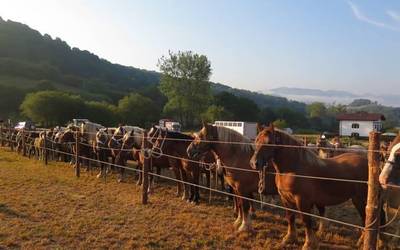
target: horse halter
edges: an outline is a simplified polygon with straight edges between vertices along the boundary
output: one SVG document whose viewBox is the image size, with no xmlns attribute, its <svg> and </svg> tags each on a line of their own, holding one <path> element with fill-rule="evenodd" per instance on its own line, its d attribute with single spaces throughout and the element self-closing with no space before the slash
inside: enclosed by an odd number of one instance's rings
<svg viewBox="0 0 400 250">
<path fill-rule="evenodd" d="M 155 143 L 152 143 L 153 146 L 151 151 L 151 155 L 155 158 L 159 158 L 163 155 L 163 151 L 162 151 L 164 144 L 166 140 L 167 134 L 169 132 L 165 131 L 165 136 L 162 136 L 162 131 L 160 130 L 159 138 L 161 135 L 162 139 L 160 146 L 157 147 L 155 144 Z M 159 140 L 157 137 L 156 143 Z"/>
<path fill-rule="evenodd" d="M 395 145 L 394 145 L 391 150 L 388 158 L 385 162 L 386 164 L 390 164 L 394 169 L 400 169 L 400 163 L 396 162 L 396 157 L 400 157 L 400 153 L 395 153 L 400 150 L 400 143 L 399 143 Z"/>
</svg>

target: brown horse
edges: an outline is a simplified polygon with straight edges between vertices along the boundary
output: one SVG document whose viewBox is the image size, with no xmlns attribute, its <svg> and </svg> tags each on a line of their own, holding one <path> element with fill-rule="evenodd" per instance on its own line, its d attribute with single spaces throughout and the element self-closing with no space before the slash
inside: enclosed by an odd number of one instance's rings
<svg viewBox="0 0 400 250">
<path fill-rule="evenodd" d="M 322 135 L 317 138 L 316 143 L 316 147 L 318 151 L 318 155 L 322 158 L 329 158 L 337 156 L 344 153 L 346 152 L 342 150 L 337 150 L 343 148 L 343 146 L 339 138 L 335 137 L 332 141 L 330 141 L 324 136 L 326 135 Z"/>
<path fill-rule="evenodd" d="M 200 199 L 199 186 L 199 177 L 201 172 L 204 172 L 204 170 L 199 163 L 189 160 L 186 150 L 194 138 L 191 136 L 182 133 L 169 131 L 164 129 L 161 129 L 158 136 L 156 141 L 153 146 L 153 150 L 161 156 L 165 154 L 169 161 L 173 161 L 178 169 L 179 169 L 181 180 L 185 182 L 189 182 L 195 185 L 189 185 L 183 184 L 184 190 L 184 198 L 187 198 L 187 200 L 194 203 L 198 203 Z M 213 155 L 210 153 L 203 157 L 202 161 L 206 164 L 214 163 L 215 160 Z"/>
<path fill-rule="evenodd" d="M 256 145 L 256 149 L 251 160 L 251 165 L 255 168 L 265 165 L 268 161 L 272 161 L 273 165 L 277 172 L 276 179 L 277 186 L 284 206 L 292 209 L 296 209 L 302 212 L 309 213 L 314 205 L 321 206 L 328 206 L 340 204 L 351 199 L 359 214 L 364 226 L 365 216 L 365 209 L 367 196 L 368 186 L 363 183 L 348 182 L 299 177 L 299 175 L 329 178 L 334 178 L 361 181 L 367 181 L 368 177 L 368 160 L 366 154 L 354 153 L 346 153 L 330 159 L 321 159 L 317 155 L 307 148 L 302 147 L 302 143 L 290 135 L 280 130 L 275 129 L 272 124 L 259 133 L 255 141 Z M 318 245 L 318 240 L 313 231 L 311 217 L 302 213 L 300 213 L 301 218 L 306 227 L 306 239 L 302 249 L 317 249 Z M 284 245 L 293 242 L 297 240 L 295 225 L 294 212 L 286 210 L 286 216 L 288 223 L 288 231 L 282 242 Z M 381 220 L 384 220 L 384 213 L 381 209 Z"/>
<path fill-rule="evenodd" d="M 124 137 L 122 139 L 122 145 L 117 156 L 116 161 L 119 165 L 126 166 L 127 160 L 133 160 L 137 161 L 137 169 L 142 170 L 143 168 L 144 158 L 141 153 L 143 142 L 144 140 L 148 140 L 152 147 L 158 135 L 159 131 L 155 126 L 148 132 L 147 137 L 148 138 L 144 138 L 144 134 L 145 130 L 141 128 L 137 127 L 132 127 L 129 131 L 125 133 Z M 170 162 L 167 157 L 156 157 L 158 158 L 151 157 L 151 168 L 155 166 L 157 170 L 157 174 L 161 174 L 161 168 L 166 168 L 171 167 L 174 171 L 176 176 L 178 176 L 176 169 Z M 150 183 L 148 191 L 152 192 L 154 176 L 150 174 L 149 177 L 149 183 Z M 139 172 L 139 178 L 137 184 L 140 185 L 142 184 L 143 178 L 142 172 Z M 178 184 L 178 194 L 180 194 L 180 187 Z M 153 172 L 152 168 L 149 172 Z"/>
<path fill-rule="evenodd" d="M 81 137 L 81 142 L 80 140 L 78 155 L 85 158 L 77 159 L 75 159 L 75 164 L 77 160 L 83 164 L 87 166 L 86 171 L 89 171 L 90 167 L 90 159 L 91 159 L 93 155 L 92 146 L 86 141 L 82 138 Z M 73 129 L 74 128 L 69 128 L 63 132 L 59 138 L 59 143 L 71 146 L 72 150 L 71 150 L 73 154 L 75 154 L 77 149 L 76 148 L 76 137 L 78 132 Z"/>
<path fill-rule="evenodd" d="M 228 128 L 210 125 L 211 124 L 203 124 L 203 128 L 196 134 L 194 140 L 187 149 L 188 156 L 194 159 L 199 159 L 201 155 L 207 152 L 214 151 L 217 155 L 221 164 L 224 168 L 225 173 L 224 177 L 229 186 L 231 186 L 235 195 L 235 201 L 239 211 L 237 218 L 233 225 L 240 231 L 252 231 L 250 211 L 251 204 L 249 200 L 236 197 L 241 196 L 249 198 L 253 198 L 253 193 L 258 192 L 259 186 L 259 172 L 252 169 L 249 162 L 253 154 L 254 150 L 251 140 L 243 136 L 239 133 Z M 275 192 L 266 189 L 264 194 L 270 194 Z"/>
</svg>

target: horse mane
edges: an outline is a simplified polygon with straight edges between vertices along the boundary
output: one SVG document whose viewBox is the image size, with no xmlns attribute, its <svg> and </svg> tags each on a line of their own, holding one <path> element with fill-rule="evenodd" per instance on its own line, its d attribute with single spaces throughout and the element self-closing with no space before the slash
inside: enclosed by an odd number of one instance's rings
<svg viewBox="0 0 400 250">
<path fill-rule="evenodd" d="M 232 129 L 221 126 L 213 126 L 209 125 L 216 130 L 216 136 L 218 141 L 229 142 L 238 142 L 230 145 L 237 147 L 243 152 L 252 153 L 254 152 L 254 145 L 252 140 L 247 137 Z"/>
<path fill-rule="evenodd" d="M 395 145 L 399 143 L 400 143 L 400 133 L 390 144 L 388 148 L 388 152 L 390 152 Z"/>
<path fill-rule="evenodd" d="M 162 130 L 165 131 L 167 134 L 168 138 L 175 139 L 192 140 L 195 138 L 191 136 L 180 132 L 169 131 L 167 130 Z"/>
<path fill-rule="evenodd" d="M 277 140 L 277 144 L 283 145 L 296 146 L 294 147 L 287 148 L 294 152 L 296 152 L 299 156 L 300 160 L 304 161 L 305 165 L 317 165 L 321 166 L 325 165 L 325 162 L 311 149 L 307 147 L 304 147 L 303 143 L 298 139 L 282 130 L 278 129 L 274 129 L 275 134 L 275 138 L 280 138 L 275 140 Z"/>
</svg>

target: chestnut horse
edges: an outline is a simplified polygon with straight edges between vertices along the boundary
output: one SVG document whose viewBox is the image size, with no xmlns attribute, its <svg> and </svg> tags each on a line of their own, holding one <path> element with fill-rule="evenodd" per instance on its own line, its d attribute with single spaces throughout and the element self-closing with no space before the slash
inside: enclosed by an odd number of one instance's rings
<svg viewBox="0 0 400 250">
<path fill-rule="evenodd" d="M 189 201 L 197 204 L 200 200 L 199 186 L 199 179 L 200 173 L 204 171 L 204 170 L 199 163 L 189 160 L 186 150 L 194 138 L 191 136 L 182 133 L 169 131 L 165 129 L 161 129 L 158 136 L 153 146 L 153 151 L 161 156 L 166 154 L 169 161 L 173 161 L 176 165 L 179 170 L 180 174 L 181 180 L 185 182 L 189 182 L 194 184 L 189 187 L 185 184 L 183 185 L 184 189 L 184 197 Z M 202 161 L 206 164 L 211 164 L 215 162 L 214 156 L 210 153 L 205 155 Z"/>
<path fill-rule="evenodd" d="M 344 147 L 343 146 L 338 137 L 336 137 L 331 141 L 328 140 L 325 135 L 322 135 L 317 138 L 316 143 L 316 147 L 318 151 L 318 155 L 322 158 L 329 158 L 337 156 L 344 153 L 346 152 L 343 150 L 339 150 Z"/>
<path fill-rule="evenodd" d="M 271 161 L 278 174 L 276 176 L 276 182 L 280 196 L 285 207 L 298 210 L 302 212 L 310 213 L 313 206 L 328 206 L 340 204 L 351 199 L 359 214 L 364 226 L 365 218 L 365 210 L 368 188 L 367 184 L 361 183 L 338 181 L 299 177 L 299 175 L 306 176 L 343 179 L 349 180 L 364 181 L 368 181 L 368 163 L 367 154 L 355 153 L 347 153 L 328 159 L 321 159 L 313 152 L 307 148 L 303 147 L 302 143 L 289 134 L 277 129 L 272 125 L 260 132 L 255 140 L 256 148 L 253 156 L 250 162 L 254 169 L 264 166 L 267 162 Z M 319 244 L 318 240 L 312 228 L 311 216 L 300 213 L 301 218 L 306 227 L 306 238 L 302 249 L 317 249 Z M 294 242 L 297 238 L 296 233 L 294 212 L 286 210 L 286 216 L 288 223 L 288 230 L 287 234 L 283 239 L 283 245 Z M 381 210 L 381 221 L 385 221 L 383 209 Z"/>
<path fill-rule="evenodd" d="M 253 144 L 251 140 L 237 132 L 228 128 L 207 124 L 203 124 L 203 128 L 196 134 L 194 140 L 187 149 L 187 154 L 194 159 L 199 159 L 204 154 L 211 151 L 215 152 L 224 167 L 225 174 L 224 177 L 229 186 L 231 186 L 235 195 L 249 198 L 253 198 L 253 193 L 258 192 L 259 172 L 252 169 L 249 162 L 254 152 Z M 249 200 L 236 197 L 234 198 L 239 210 L 234 226 L 240 231 L 252 231 L 250 211 L 251 204 Z M 271 194 L 278 193 L 270 190 L 265 189 L 266 194 Z"/>
</svg>

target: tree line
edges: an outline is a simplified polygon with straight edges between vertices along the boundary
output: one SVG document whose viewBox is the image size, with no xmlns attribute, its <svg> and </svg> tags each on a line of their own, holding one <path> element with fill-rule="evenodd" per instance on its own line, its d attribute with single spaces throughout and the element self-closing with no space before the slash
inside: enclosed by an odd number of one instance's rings
<svg viewBox="0 0 400 250">
<path fill-rule="evenodd" d="M 264 124 L 274 122 L 279 128 L 290 127 L 301 132 L 325 131 L 333 131 L 337 130 L 336 114 L 345 112 L 345 106 L 337 105 L 328 107 L 321 103 L 309 104 L 304 112 L 284 107 L 261 107 L 249 98 L 237 96 L 226 91 L 216 93 L 212 91 L 209 79 L 212 72 L 211 63 L 206 56 L 187 51 L 171 52 L 167 55 L 160 58 L 158 65 L 162 75 L 159 86 L 153 86 L 130 93 L 114 103 L 103 101 L 88 100 L 83 96 L 53 89 L 45 82 L 41 85 L 43 89 L 38 89 L 30 93 L 17 95 L 13 94 L 16 99 L 12 101 L 14 106 L 19 104 L 20 116 L 33 120 L 43 126 L 52 126 L 64 124 L 74 118 L 86 118 L 92 121 L 100 123 L 106 126 L 115 126 L 118 122 L 146 127 L 157 122 L 161 118 L 171 118 L 180 121 L 186 129 L 193 129 L 198 127 L 202 121 L 233 120 L 259 122 Z M 13 91 L 19 92 L 15 89 L 10 89 L 4 93 L 6 98 Z"/>
</svg>

